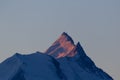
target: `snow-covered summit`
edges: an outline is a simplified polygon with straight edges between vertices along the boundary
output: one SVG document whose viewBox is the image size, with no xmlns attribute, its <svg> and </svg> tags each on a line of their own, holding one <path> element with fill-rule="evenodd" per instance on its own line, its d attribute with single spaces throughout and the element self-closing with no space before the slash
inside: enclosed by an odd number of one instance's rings
<svg viewBox="0 0 120 80">
<path fill-rule="evenodd" d="M 0 64 L 0 80 L 113 80 L 111 76 L 110 76 L 105 72 L 102 69 L 98 68 L 92 60 L 93 59 L 89 58 L 83 49 L 80 43 L 79 42 L 75 45 L 73 40 L 72 39 L 67 33 L 63 32 L 61 36 L 49 47 L 45 53 L 37 52 L 27 55 L 23 55 L 19 53 L 14 54 L 13 56 L 7 59 Z"/>
<path fill-rule="evenodd" d="M 68 42 L 69 40 L 74 46 L 74 42 L 72 38 L 65 32 L 63 32 L 62 35 L 63 37 L 64 35 Z"/>
<path fill-rule="evenodd" d="M 67 33 L 63 32 L 61 36 L 52 44 L 53 45 L 49 47 L 45 53 L 49 54 L 50 55 L 55 57 L 56 58 L 64 57 L 65 56 L 70 53 L 73 48 L 75 47 L 74 42 L 72 39 Z"/>
</svg>

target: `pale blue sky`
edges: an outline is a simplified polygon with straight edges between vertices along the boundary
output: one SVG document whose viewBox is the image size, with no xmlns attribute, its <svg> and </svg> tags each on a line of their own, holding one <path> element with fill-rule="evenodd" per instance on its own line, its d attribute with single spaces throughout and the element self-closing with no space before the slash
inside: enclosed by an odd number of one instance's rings
<svg viewBox="0 0 120 80">
<path fill-rule="evenodd" d="M 92 58 L 96 64 L 98 66 L 108 73 L 116 80 L 120 80 L 119 74 L 120 74 L 120 43 L 120 0 L 0 0 L 0 62 L 11 56 L 15 53 L 17 52 L 22 53 L 26 53 L 26 54 L 35 52 L 36 51 L 44 51 L 60 36 L 62 32 L 66 32 L 76 41 L 74 42 L 80 41 L 82 45 L 88 56 Z"/>
</svg>

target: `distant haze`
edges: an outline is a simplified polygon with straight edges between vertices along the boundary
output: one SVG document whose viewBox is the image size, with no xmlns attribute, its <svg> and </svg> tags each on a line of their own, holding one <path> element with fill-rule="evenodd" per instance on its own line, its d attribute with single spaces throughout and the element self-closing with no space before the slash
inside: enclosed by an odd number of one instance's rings
<svg viewBox="0 0 120 80">
<path fill-rule="evenodd" d="M 79 40 L 80 42 L 87 54 L 89 56 L 93 59 L 97 66 L 101 67 L 101 68 L 109 74 L 116 80 L 120 80 L 119 74 L 120 74 L 120 39 L 120 0 L 0 0 L 0 62 L 11 56 L 16 52 L 26 54 L 32 53 L 38 51 L 44 52 L 61 34 L 63 32 L 67 32 L 75 41 L 76 44 Z"/>
</svg>

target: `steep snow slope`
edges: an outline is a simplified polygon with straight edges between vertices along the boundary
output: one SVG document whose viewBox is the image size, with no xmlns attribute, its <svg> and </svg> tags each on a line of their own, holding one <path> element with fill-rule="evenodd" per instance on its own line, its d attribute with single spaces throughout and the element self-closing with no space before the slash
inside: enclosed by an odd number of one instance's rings
<svg viewBox="0 0 120 80">
<path fill-rule="evenodd" d="M 59 63 L 53 58 L 47 55 L 39 53 L 39 52 L 36 53 L 28 55 L 23 55 L 17 54 L 3 62 L 3 63 L 0 64 L 0 80 L 66 80 L 65 77 L 62 73 L 59 67 Z"/>
<path fill-rule="evenodd" d="M 95 64 L 86 54 L 79 42 L 75 45 L 72 39 L 68 34 L 64 32 L 53 44 L 50 48 L 49 47 L 45 53 L 43 53 L 37 52 L 32 54 L 26 55 L 22 55 L 17 53 L 0 64 L 0 80 L 113 80 L 112 77 L 111 77 L 101 69 L 96 66 Z"/>
<path fill-rule="evenodd" d="M 71 50 L 75 47 L 74 42 L 70 36 L 66 33 L 64 33 L 66 32 L 62 33 L 62 35 L 53 43 L 51 47 L 49 47 L 45 53 L 46 53 L 54 57 L 58 58 L 66 56 L 68 54 L 70 54 L 68 53 L 72 51 Z"/>
<path fill-rule="evenodd" d="M 68 56 L 57 59 L 60 64 L 60 67 L 65 75 L 67 76 L 68 80 L 81 80 L 79 79 L 84 80 L 113 80 L 107 73 L 103 72 L 104 71 L 100 69 L 96 67 L 96 66 L 92 60 L 85 54 L 83 49 L 82 48 L 79 43 L 78 43 L 74 49 L 72 50 L 70 54 L 67 55 L 73 54 L 71 55 L 75 54 L 74 55 L 73 57 Z"/>
<path fill-rule="evenodd" d="M 18 59 L 16 55 L 15 55 L 11 57 L 6 60 L 2 63 L 0 65 L 0 80 L 12 80 L 12 78 L 16 75 L 17 77 L 18 72 L 22 73 L 21 66 L 23 63 L 19 60 L 21 59 Z M 21 73 L 20 75 L 22 76 Z M 20 79 L 23 80 L 25 79 Z M 16 80 L 18 80 L 17 78 Z M 13 80 L 14 80 L 14 79 L 13 78 Z"/>
<path fill-rule="evenodd" d="M 65 75 L 67 76 L 68 80 L 81 80 L 79 79 L 84 80 L 113 80 L 110 76 L 101 69 L 97 67 L 96 66 L 92 60 L 87 56 L 79 42 L 78 41 L 77 45 L 75 45 L 72 39 L 68 34 L 64 32 L 52 45 L 53 46 L 51 46 L 47 49 L 46 53 L 52 56 L 57 59 L 60 64 L 60 67 Z M 60 46 L 63 45 L 65 46 Z"/>
</svg>

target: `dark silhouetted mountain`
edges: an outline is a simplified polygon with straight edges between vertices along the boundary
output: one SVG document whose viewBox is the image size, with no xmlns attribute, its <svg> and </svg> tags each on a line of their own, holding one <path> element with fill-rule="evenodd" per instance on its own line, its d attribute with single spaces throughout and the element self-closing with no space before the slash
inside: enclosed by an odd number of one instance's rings
<svg viewBox="0 0 120 80">
<path fill-rule="evenodd" d="M 101 69 L 97 67 L 93 61 L 87 56 L 80 43 L 79 42 L 75 45 L 73 40 L 72 39 L 68 34 L 64 32 L 46 51 L 45 53 L 38 52 L 27 55 L 24 55 L 17 53 L 11 57 L 7 59 L 0 64 L 0 80 L 114 80 L 108 74 Z"/>
<path fill-rule="evenodd" d="M 66 80 L 64 75 L 62 73 L 59 67 L 59 63 L 53 58 L 50 56 L 46 55 L 42 53 L 37 53 L 39 52 L 28 55 L 15 54 L 15 55 L 6 60 L 2 63 L 0 65 L 0 80 Z"/>
</svg>

